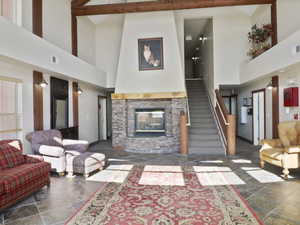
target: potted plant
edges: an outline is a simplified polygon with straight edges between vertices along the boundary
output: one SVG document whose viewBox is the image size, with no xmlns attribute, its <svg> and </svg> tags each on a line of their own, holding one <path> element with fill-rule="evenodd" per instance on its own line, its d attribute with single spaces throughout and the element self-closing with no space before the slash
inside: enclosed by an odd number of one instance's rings
<svg viewBox="0 0 300 225">
<path fill-rule="evenodd" d="M 259 25 L 254 25 L 251 29 L 251 30 L 248 34 L 248 39 L 251 45 L 251 47 L 247 55 L 251 57 L 252 58 L 254 58 L 258 56 L 264 52 L 271 48 L 270 39 L 272 32 L 272 25 L 270 24 L 268 24 L 261 27 L 257 26 Z"/>
</svg>

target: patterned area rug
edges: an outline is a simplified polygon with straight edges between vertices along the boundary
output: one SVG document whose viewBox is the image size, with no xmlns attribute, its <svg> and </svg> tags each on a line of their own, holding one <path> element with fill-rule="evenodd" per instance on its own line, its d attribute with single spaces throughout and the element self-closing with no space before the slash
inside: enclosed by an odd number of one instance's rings
<svg viewBox="0 0 300 225">
<path fill-rule="evenodd" d="M 118 183 L 107 183 L 107 185 L 96 192 L 86 204 L 73 216 L 69 220 L 66 224 L 69 225 L 261 225 L 263 224 L 258 218 L 232 186 L 201 186 L 197 176 L 191 167 L 185 167 L 181 173 L 184 183 L 172 185 L 149 185 L 145 183 L 154 181 L 152 176 L 148 181 L 145 177 L 149 171 L 144 171 L 144 166 L 134 166 L 127 178 L 122 184 Z"/>
</svg>

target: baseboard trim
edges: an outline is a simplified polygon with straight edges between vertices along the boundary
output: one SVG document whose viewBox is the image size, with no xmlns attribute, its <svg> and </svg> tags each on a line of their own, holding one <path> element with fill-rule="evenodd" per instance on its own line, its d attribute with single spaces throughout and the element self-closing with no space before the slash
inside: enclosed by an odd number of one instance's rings
<svg viewBox="0 0 300 225">
<path fill-rule="evenodd" d="M 242 140 L 251 144 L 253 144 L 253 141 L 243 137 L 237 135 L 237 139 L 238 138 Z"/>
</svg>

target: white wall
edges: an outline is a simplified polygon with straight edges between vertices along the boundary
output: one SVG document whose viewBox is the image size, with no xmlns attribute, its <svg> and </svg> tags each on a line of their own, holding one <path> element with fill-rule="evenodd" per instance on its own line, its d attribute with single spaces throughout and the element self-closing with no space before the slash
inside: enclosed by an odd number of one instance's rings
<svg viewBox="0 0 300 225">
<path fill-rule="evenodd" d="M 163 12 L 131 14 L 127 14 L 125 18 L 121 49 L 117 74 L 116 93 L 144 93 L 167 92 L 184 92 L 185 90 L 184 73 L 181 65 L 180 54 L 177 37 L 174 14 L 175 13 L 169 11 L 167 12 Z M 164 65 L 164 70 L 139 71 L 138 58 L 138 39 L 143 38 L 153 38 L 156 37 L 163 37 Z"/>
<path fill-rule="evenodd" d="M 271 24 L 271 6 L 269 5 L 261 5 L 260 7 L 259 5 L 251 17 L 251 25 L 255 25 L 256 24 L 260 26 L 267 24 Z"/>
<path fill-rule="evenodd" d="M 71 0 L 43 0 L 43 38 L 49 42 L 62 49 L 70 53 L 72 52 L 72 48 L 71 19 Z M 91 22 L 87 17 L 78 17 L 78 56 L 85 61 L 95 66 L 95 33 L 96 25 Z M 32 0 L 25 0 L 22 5 L 22 26 L 26 29 L 31 32 L 32 30 Z"/>
<path fill-rule="evenodd" d="M 252 131 L 253 127 L 252 120 L 252 115 L 248 115 L 248 120 L 247 124 L 242 124 L 240 123 L 241 113 L 241 108 L 243 105 L 243 98 L 247 98 L 252 97 L 252 91 L 258 90 L 266 88 L 267 84 L 270 82 L 271 78 L 264 78 L 245 85 L 241 86 L 238 91 L 238 119 L 237 123 L 238 129 L 238 136 L 242 137 L 248 140 L 252 141 L 253 139 L 252 135 L 253 135 Z M 266 125 L 266 138 L 272 138 L 272 91 L 271 91 L 267 89 L 265 91 L 266 97 L 265 95 L 266 103 L 266 119 L 265 117 Z"/>
<path fill-rule="evenodd" d="M 26 0 L 26 2 L 24 1 L 22 5 L 22 24 L 23 28 L 27 29 L 28 31 L 32 32 L 32 0 Z"/>
<path fill-rule="evenodd" d="M 50 76 L 56 76 L 69 81 L 69 126 L 73 126 L 72 85 L 73 80 L 79 81 L 80 86 L 84 92 L 79 98 L 79 117 L 80 129 L 79 127 L 80 138 L 93 142 L 98 140 L 98 120 L 97 96 L 101 93 L 98 88 L 106 86 L 106 74 L 88 63 L 95 63 L 95 27 L 87 18 L 79 19 L 79 56 L 84 59 L 87 63 L 75 57 L 70 54 L 71 50 L 71 21 L 70 0 L 44 0 L 43 5 L 43 12 L 44 40 L 32 34 L 32 0 L 27 0 L 22 5 L 22 20 L 23 28 L 17 27 L 0 16 L 0 25 L 1 29 L 0 42 L 1 53 L 0 60 L 0 76 L 10 77 L 19 79 L 23 81 L 22 106 L 23 104 L 23 135 L 33 131 L 33 83 L 32 78 L 34 69 L 42 71 L 44 78 L 49 84 L 43 91 L 44 129 L 50 129 Z M 31 146 L 24 138 L 23 141 L 26 153 L 31 153 Z M 56 56 L 58 60 L 58 64 L 53 64 L 50 60 L 51 56 Z M 92 83 L 93 86 L 84 82 Z"/>
<path fill-rule="evenodd" d="M 220 8 L 197 9 L 176 11 L 175 15 L 181 55 L 181 60 L 184 62 L 184 20 L 189 19 L 213 18 L 213 27 L 214 35 L 213 33 L 214 47 L 213 52 L 214 62 L 214 89 L 219 87 L 220 84 L 240 84 L 239 73 L 239 64 L 247 59 L 246 53 L 247 53 L 249 46 L 247 38 L 247 34 L 251 26 L 251 22 L 250 17 L 235 7 L 224 7 Z"/>
<path fill-rule="evenodd" d="M 13 63 L 7 62 L 2 59 L 0 59 L 0 76 L 8 77 L 13 78 L 19 79 L 23 81 L 22 94 L 22 100 L 23 122 L 22 126 L 23 130 L 23 135 L 25 138 L 25 135 L 33 130 L 33 86 L 32 69 L 20 64 L 17 65 Z M 31 153 L 31 148 L 29 143 L 23 138 L 24 148 L 24 152 L 27 153 Z"/>
<path fill-rule="evenodd" d="M 93 65 L 95 65 L 96 57 L 96 52 L 95 48 L 96 44 L 95 40 L 96 32 L 96 26 L 86 17 L 78 17 L 78 23 L 77 21 L 78 27 L 78 57 L 87 62 Z"/>
<path fill-rule="evenodd" d="M 279 107 L 280 105 L 279 120 L 280 122 L 294 120 L 294 114 L 300 113 L 300 107 L 284 107 L 284 89 L 290 87 L 300 87 L 300 65 L 298 64 L 288 69 L 284 72 L 279 74 Z M 296 82 L 294 83 L 296 84 L 291 84 L 292 81 Z"/>
<path fill-rule="evenodd" d="M 43 38 L 48 41 L 65 50 L 68 52 L 71 52 L 71 1 L 67 0 L 43 0 Z"/>
<path fill-rule="evenodd" d="M 300 16 L 299 12 L 300 8 L 300 1 L 298 0 L 277 0 L 277 10 L 278 36 L 278 40 L 279 42 L 285 39 L 295 32 L 299 30 L 300 28 Z M 255 12 L 251 17 L 252 25 L 257 24 L 261 25 L 266 24 L 270 24 L 271 22 L 271 7 L 269 6 L 263 5 L 265 6 L 259 6 Z"/>
<path fill-rule="evenodd" d="M 98 140 L 98 95 L 100 95 L 101 94 L 98 89 L 86 84 L 80 83 L 80 86 L 84 93 L 79 96 L 79 137 L 80 139 L 89 141 L 90 143 L 94 142 Z"/>
<path fill-rule="evenodd" d="M 17 63 L 0 58 L 0 76 L 13 78 L 22 80 L 23 82 L 22 94 L 23 128 L 23 136 L 34 130 L 33 119 L 33 69 L 25 64 Z M 97 108 L 98 95 L 104 95 L 99 88 L 80 82 L 79 84 L 83 91 L 83 94 L 79 96 L 79 138 L 93 142 L 98 141 L 98 106 Z M 51 113 L 50 108 L 51 101 L 50 96 L 50 75 L 44 74 L 45 79 L 49 85 L 43 89 L 43 103 L 44 129 L 51 129 L 50 118 Z M 59 77 L 63 79 L 69 80 L 69 126 L 73 126 L 72 84 L 72 79 L 64 77 Z M 24 137 L 23 139 L 24 147 L 26 153 L 31 153 L 31 147 Z"/>
<path fill-rule="evenodd" d="M 280 42 L 275 46 L 261 55 L 254 59 L 249 62 L 241 64 L 241 69 L 240 76 L 241 84 L 255 80 L 272 73 L 275 73 L 283 68 L 287 67 L 300 62 L 300 54 L 295 54 L 295 46 L 299 45 L 300 33 L 300 29 L 299 31 L 291 35 L 286 39 Z"/>
<path fill-rule="evenodd" d="M 87 63 L 77 57 L 73 56 L 69 53 L 43 39 L 42 39 L 22 28 L 12 24 L 0 16 L 0 25 L 1 29 L 0 42 L 0 48 L 1 50 L 0 55 L 8 57 L 36 67 L 40 71 L 44 72 L 62 74 L 69 77 L 96 85 L 104 87 L 106 86 L 106 73 Z M 51 62 L 51 56 L 56 56 L 58 60 L 56 64 Z"/>
<path fill-rule="evenodd" d="M 249 45 L 247 37 L 248 32 L 251 25 L 249 17 L 244 15 L 239 15 L 235 15 L 215 16 L 213 20 L 214 38 L 214 77 L 215 87 L 217 89 L 220 84 L 224 85 L 229 84 L 240 84 L 239 73 L 240 75 L 240 63 L 248 59 L 247 55 L 246 55 L 249 48 Z"/>
<path fill-rule="evenodd" d="M 202 49 L 201 47 L 201 52 L 203 60 L 203 75 L 206 87 L 209 92 L 210 97 L 213 101 L 214 97 L 214 47 L 214 43 L 213 36 L 214 38 L 213 31 L 213 21 L 209 20 L 204 30 L 204 36 L 208 38 L 204 43 Z"/>
<path fill-rule="evenodd" d="M 111 88 L 115 87 L 116 78 L 121 46 L 121 42 L 123 30 L 124 15 L 112 15 L 97 25 L 96 30 L 96 34 L 95 38 L 96 44 L 95 48 L 96 50 L 96 66 L 106 71 L 107 75 L 107 88 Z"/>
<path fill-rule="evenodd" d="M 278 0 L 277 6 L 278 10 L 277 12 L 278 20 L 278 40 L 281 41 L 285 39 L 295 32 L 300 30 L 300 12 L 299 14 L 300 6 L 300 1 L 298 0 Z"/>
</svg>

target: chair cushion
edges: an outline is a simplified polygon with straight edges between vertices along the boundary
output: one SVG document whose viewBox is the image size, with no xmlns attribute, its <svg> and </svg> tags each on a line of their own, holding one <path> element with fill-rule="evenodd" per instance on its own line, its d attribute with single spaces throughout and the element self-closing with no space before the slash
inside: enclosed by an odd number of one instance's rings
<svg viewBox="0 0 300 225">
<path fill-rule="evenodd" d="M 0 152 L 1 150 L 0 159 L 1 162 L 0 162 L 2 169 L 11 168 L 25 163 L 25 161 L 24 157 L 22 153 L 22 149 L 18 141 L 10 141 L 12 142 L 2 143 L 0 146 Z"/>
<path fill-rule="evenodd" d="M 0 184 L 2 183 L 3 184 L 3 188 L 5 193 L 9 193 L 13 192 L 18 189 L 21 188 L 30 183 L 38 181 L 39 179 L 49 173 L 51 168 L 50 164 L 45 162 L 39 162 L 41 163 L 23 164 L 21 165 L 13 168 L 0 171 Z"/>
<path fill-rule="evenodd" d="M 80 140 L 74 140 L 68 139 L 64 139 L 63 141 L 63 145 L 65 149 L 66 150 L 75 151 L 82 152 L 80 153 L 86 152 L 89 146 L 89 145 L 88 141 Z"/>
<path fill-rule="evenodd" d="M 53 146 L 41 145 L 39 149 L 39 153 L 43 155 L 55 157 L 59 157 L 64 156 L 64 149 L 61 147 Z"/>
<path fill-rule="evenodd" d="M 270 158 L 275 159 L 280 161 L 282 160 L 283 152 L 284 154 L 284 149 L 282 148 L 273 148 L 269 149 L 266 149 L 261 152 L 261 154 Z"/>
</svg>

